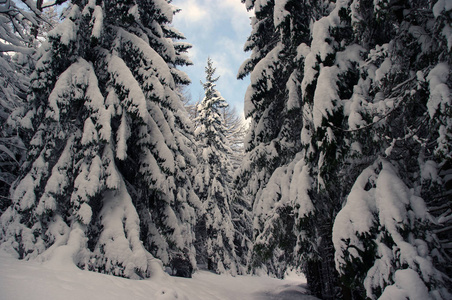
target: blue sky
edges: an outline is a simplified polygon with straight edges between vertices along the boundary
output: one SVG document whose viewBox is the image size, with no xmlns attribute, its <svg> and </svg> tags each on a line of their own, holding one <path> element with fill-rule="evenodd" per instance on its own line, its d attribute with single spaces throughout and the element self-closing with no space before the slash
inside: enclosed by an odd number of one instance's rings
<svg viewBox="0 0 452 300">
<path fill-rule="evenodd" d="M 192 100 L 196 101 L 203 96 L 203 90 L 199 80 L 205 81 L 205 68 L 208 56 L 210 56 L 216 68 L 216 75 L 221 77 L 217 83 L 217 88 L 230 105 L 236 107 L 238 113 L 243 114 L 243 100 L 249 81 L 248 77 L 243 80 L 237 80 L 236 76 L 240 66 L 250 54 L 243 51 L 244 44 L 251 31 L 250 20 L 251 12 L 247 12 L 244 4 L 239 0 L 173 0 L 172 4 L 183 10 L 174 17 L 173 25 L 186 36 L 188 42 L 194 45 L 188 54 L 195 65 L 182 68 L 192 80 L 192 84 L 188 87 L 192 96 Z"/>
</svg>

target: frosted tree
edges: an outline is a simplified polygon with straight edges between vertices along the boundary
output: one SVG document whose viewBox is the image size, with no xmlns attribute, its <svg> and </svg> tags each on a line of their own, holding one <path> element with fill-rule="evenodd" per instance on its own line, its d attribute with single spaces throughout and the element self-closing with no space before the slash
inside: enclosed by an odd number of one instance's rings
<svg viewBox="0 0 452 300">
<path fill-rule="evenodd" d="M 250 74 L 251 84 L 245 97 L 245 116 L 251 118 L 250 130 L 245 143 L 245 157 L 242 169 L 238 179 L 238 188 L 252 200 L 254 219 L 253 226 L 255 243 L 253 253 L 253 262 L 254 268 L 262 267 L 281 278 L 289 267 L 303 268 L 308 276 L 308 283 L 315 294 L 326 297 L 322 292 L 322 285 L 331 287 L 327 292 L 332 293 L 331 288 L 337 284 L 334 267 L 332 245 L 328 236 L 331 232 L 327 225 L 333 222 L 318 221 L 326 229 L 318 235 L 320 227 L 307 223 L 306 217 L 312 215 L 315 209 L 311 200 L 311 190 L 315 185 L 313 178 L 314 171 L 310 164 L 300 136 L 303 126 L 303 116 L 310 111 L 303 110 L 303 102 L 301 84 L 305 76 L 305 55 L 310 49 L 308 45 L 312 39 L 310 29 L 312 21 L 320 18 L 332 9 L 327 1 L 319 1 L 315 3 L 304 1 L 245 1 L 248 8 L 254 7 L 255 16 L 252 20 L 253 29 L 244 50 L 252 50 L 251 57 L 243 64 L 239 73 L 239 78 Z M 321 275 L 319 269 L 322 265 L 327 266 Z M 327 215 L 330 209 L 324 210 L 318 208 Z M 318 247 L 318 240 L 326 244 Z M 328 252 L 320 254 L 319 249 Z"/>
<path fill-rule="evenodd" d="M 21 125 L 33 134 L 27 160 L 22 166 L 21 175 L 14 185 L 11 205 L 1 217 L 1 247 L 23 259 L 34 258 L 59 262 L 72 262 L 82 268 L 133 278 L 147 277 L 159 266 L 154 257 L 169 265 L 176 258 L 182 257 L 190 264 L 195 264 L 194 240 L 195 207 L 199 207 L 199 200 L 193 192 L 186 168 L 197 161 L 192 151 L 192 142 L 185 133 L 190 133 L 189 122 L 175 88 L 177 84 L 186 84 L 190 79 L 175 66 L 190 64 L 184 53 L 189 46 L 175 41 L 184 37 L 170 25 L 175 10 L 166 0 L 135 1 L 73 1 L 67 11 L 64 21 L 48 33 L 48 41 L 42 45 L 31 85 L 27 109 L 20 120 Z"/>
<path fill-rule="evenodd" d="M 344 207 L 336 217 L 333 234 L 336 251 L 336 264 L 338 269 L 351 286 L 358 290 L 362 288 L 360 284 L 364 286 L 365 294 L 361 296 L 373 299 L 447 299 L 452 295 L 447 292 L 446 287 L 450 279 L 434 266 L 434 257 L 437 250 L 431 246 L 434 237 L 429 229 L 429 223 L 432 219 L 422 198 L 416 195 L 415 189 L 409 189 L 399 177 L 395 168 L 390 162 L 382 159 L 364 170 L 355 183 Z"/>
<path fill-rule="evenodd" d="M 194 188 L 202 203 L 205 213 L 201 216 L 197 226 L 198 261 L 207 265 L 208 269 L 220 273 L 228 272 L 234 275 L 238 272 L 234 243 L 235 232 L 231 218 L 231 195 L 230 186 L 231 176 L 230 149 L 226 134 L 227 129 L 221 112 L 228 104 L 215 87 L 219 77 L 215 77 L 215 69 L 212 61 L 209 57 L 205 70 L 206 74 L 206 81 L 203 85 L 205 96 L 197 106 L 198 115 L 197 119 L 198 125 L 195 131 L 198 142 L 199 159 L 194 182 Z"/>
<path fill-rule="evenodd" d="M 29 87 L 29 77 L 33 63 L 32 55 L 35 51 L 35 38 L 31 33 L 32 27 L 40 22 L 41 18 L 41 13 L 37 8 L 35 3 L 31 1 L 26 2 L 23 6 L 11 1 L 4 1 L 0 5 L 0 118 L 0 213 L 10 204 L 9 195 L 9 190 L 12 183 L 16 178 L 21 162 L 25 155 L 24 150 L 24 143 L 15 126 L 14 115 L 11 120 L 7 120 L 12 112 L 21 113 L 16 110 L 21 110 L 26 99 L 26 93 Z"/>
<path fill-rule="evenodd" d="M 253 118 L 240 181 L 246 185 L 240 187 L 249 195 L 256 195 L 253 205 L 255 238 L 254 256 L 256 265 L 265 265 L 268 271 L 282 276 L 289 264 L 301 267 L 306 274 L 310 288 L 317 295 L 325 299 L 365 297 L 363 281 L 352 277 L 361 273 L 356 269 L 335 269 L 334 248 L 332 237 L 333 224 L 359 174 L 380 157 L 387 157 L 397 168 L 397 174 L 405 185 L 414 188 L 416 197 L 426 199 L 427 207 L 435 208 L 438 222 L 443 223 L 437 231 L 445 236 L 440 242 L 447 248 L 449 215 L 447 202 L 450 180 L 450 140 L 450 53 L 449 6 L 443 1 L 437 1 L 433 7 L 426 1 L 401 2 L 397 1 L 344 1 L 310 3 L 286 1 L 245 1 L 248 7 L 254 7 L 256 16 L 253 20 L 253 32 L 246 47 L 251 45 L 253 52 L 239 75 L 251 73 L 251 85 L 245 98 L 246 115 Z M 290 126 L 292 140 L 282 134 L 270 113 L 270 107 L 279 107 L 281 123 L 289 122 L 291 114 L 284 111 L 298 112 L 298 126 Z M 441 265 L 440 261 L 447 258 L 433 235 L 425 240 L 432 254 L 433 266 L 437 271 L 446 271 L 448 264 Z M 413 234 L 422 238 L 421 230 L 432 232 L 432 223 L 426 222 L 424 227 L 413 224 Z M 361 236 L 363 244 L 372 245 L 375 240 Z M 289 33 L 297 25 L 304 29 Z M 376 253 L 365 252 L 366 260 Z M 277 132 L 271 141 L 263 139 Z M 280 158 L 281 149 L 287 149 L 284 156 Z M 380 287 L 382 292 L 387 283 L 382 283 Z M 269 97 L 263 91 L 273 91 Z M 280 65 L 285 72 L 278 72 Z M 353 260 L 346 267 L 353 267 Z M 438 282 L 438 291 L 442 283 Z"/>
<path fill-rule="evenodd" d="M 286 255 L 286 250 L 293 247 L 289 244 L 294 241 L 291 228 L 263 232 L 270 213 L 261 209 L 264 204 L 262 202 L 263 190 L 275 169 L 290 162 L 300 148 L 298 135 L 301 125 L 298 115 L 300 104 L 293 83 L 300 80 L 298 72 L 294 72 L 296 53 L 294 46 L 300 39 L 306 38 L 307 26 L 302 23 L 305 16 L 301 15 L 291 15 L 283 7 L 275 8 L 277 4 L 273 1 L 241 1 L 246 3 L 246 9 L 254 9 L 255 15 L 251 20 L 252 31 L 245 45 L 245 51 L 252 51 L 249 59 L 244 62 L 240 68 L 238 78 L 250 75 L 251 83 L 245 96 L 245 117 L 250 119 L 250 127 L 244 143 L 245 151 L 242 167 L 236 178 L 237 190 L 241 192 L 241 197 L 250 203 L 253 208 L 254 221 L 253 225 L 256 241 L 252 262 L 254 268 L 265 267 L 270 272 L 282 276 L 277 269 L 285 270 L 285 266 L 293 261 L 291 254 Z M 304 4 L 291 1 L 294 8 Z M 288 244 L 283 242 L 284 236 L 291 240 Z M 291 227 L 290 222 L 282 226 Z M 291 81 L 291 87 L 285 85 Z M 279 9 L 284 11 L 274 12 Z M 291 89 L 290 93 L 286 88 Z"/>
<path fill-rule="evenodd" d="M 249 265 L 250 259 L 250 250 L 252 247 L 251 235 L 252 237 L 252 221 L 250 201 L 245 199 L 242 194 L 236 191 L 233 182 L 228 182 L 232 193 L 230 206 L 233 224 L 235 229 L 235 237 L 234 242 L 237 256 L 240 260 L 240 264 L 242 268 Z M 232 167 L 232 173 L 236 172 L 240 168 L 244 153 L 244 140 L 248 127 L 244 119 L 239 115 L 235 109 L 228 105 L 218 110 L 223 119 L 225 130 L 225 136 L 229 144 L 231 150 L 228 154 Z M 199 112 L 197 108 L 201 101 L 195 103 L 191 102 L 189 97 L 186 97 L 185 107 L 189 113 L 191 118 L 195 121 L 195 126 L 199 125 Z M 242 273 L 246 272 L 243 269 Z"/>
<path fill-rule="evenodd" d="M 336 216 L 360 172 L 381 156 L 389 157 L 398 167 L 401 180 L 410 186 L 417 186 L 416 197 L 423 196 L 434 190 L 419 188 L 424 184 L 417 174 L 426 174 L 431 166 L 443 165 L 446 161 L 437 156 L 436 162 L 432 162 L 438 137 L 442 135 L 434 120 L 428 126 L 427 111 L 419 108 L 424 107 L 429 93 L 421 79 L 431 69 L 436 70 L 438 61 L 432 62 L 427 57 L 437 56 L 440 61 L 446 57 L 447 48 L 433 47 L 432 41 L 423 40 L 419 34 L 425 29 L 438 39 L 438 45 L 444 45 L 444 37 L 434 33 L 437 29 L 429 28 L 428 23 L 434 24 L 424 13 L 429 7 L 428 2 L 404 3 L 382 1 L 374 4 L 374 11 L 367 9 L 373 4 L 354 1 L 338 1 L 328 15 L 316 21 L 312 27 L 312 40 L 305 53 L 304 77 L 301 86 L 303 101 L 303 129 L 301 133 L 305 162 L 309 164 L 315 189 L 311 189 L 310 197 L 315 209 L 313 216 L 306 219 L 308 232 L 306 241 L 318 252 L 323 253 L 320 274 L 325 273 L 325 261 L 330 269 L 332 256 L 330 231 Z M 346 266 L 337 269 L 345 286 L 341 292 L 344 297 L 365 297 L 363 282 L 359 275 L 368 270 L 351 258 Z M 360 240 L 370 249 L 359 258 L 369 264 L 369 257 L 381 255 L 371 251 L 374 241 L 369 236 L 363 235 Z M 413 233 L 420 236 L 432 226 L 427 222 L 424 226 L 413 225 Z M 439 245 L 426 237 L 429 249 L 441 252 Z M 449 108 L 444 104 L 442 115 L 447 116 Z M 382 291 L 386 284 L 380 282 Z M 314 232 L 309 232 L 309 228 L 315 228 Z M 399 28 L 390 24 L 400 24 Z M 422 141 L 432 141 L 423 145 Z M 376 295 L 366 294 L 370 298 Z M 427 179 L 426 184 L 433 183 Z M 438 261 L 433 264 L 438 267 Z"/>
<path fill-rule="evenodd" d="M 362 47 L 353 40 L 351 22 L 349 18 L 349 1 L 338 1 L 335 5 L 331 5 L 323 17 L 319 16 L 312 25 L 311 35 L 312 39 L 309 43 L 301 43 L 298 48 L 303 61 L 303 78 L 299 86 L 303 103 L 303 125 L 300 135 L 303 151 L 301 152 L 311 185 L 309 189 L 309 200 L 305 198 L 309 210 L 298 216 L 299 231 L 297 247 L 305 261 L 304 266 L 308 278 L 312 277 L 311 284 L 317 295 L 327 299 L 333 299 L 342 294 L 346 295 L 349 291 L 340 285 L 334 265 L 334 249 L 332 241 L 332 229 L 334 220 L 351 186 L 366 162 L 365 160 L 356 159 L 356 144 L 354 144 L 347 127 L 347 115 L 353 90 L 360 77 L 359 67 L 362 62 Z M 325 279 L 319 282 L 320 277 Z"/>
<path fill-rule="evenodd" d="M 244 141 L 248 128 L 247 122 L 245 120 L 237 111 L 235 108 L 228 105 L 228 106 L 221 109 L 220 112 L 224 120 L 224 124 L 226 128 L 225 134 L 228 141 L 231 149 L 230 158 L 234 170 L 238 170 L 242 161 L 244 154 Z M 185 101 L 184 103 L 185 107 L 189 114 L 191 119 L 197 122 L 198 112 L 197 107 L 201 101 L 194 103 L 189 96 L 184 96 Z M 195 126 L 197 125 L 195 122 Z"/>
<path fill-rule="evenodd" d="M 244 195 L 236 189 L 235 183 L 231 180 L 230 184 L 231 196 L 230 209 L 235 232 L 234 244 L 237 257 L 240 261 L 241 273 L 247 273 L 251 258 L 252 240 L 252 218 L 251 203 L 249 195 Z M 229 158 L 231 164 L 232 170 L 231 174 L 239 174 L 244 155 L 244 141 L 248 128 L 246 121 L 237 112 L 235 108 L 228 106 L 220 110 L 226 130 L 225 135 L 230 147 Z"/>
<path fill-rule="evenodd" d="M 439 1 L 432 7 L 428 1 L 389 4 L 382 1 L 374 4 L 373 12 L 358 5 L 354 1 L 351 6 L 351 19 L 357 35 L 364 37 L 361 43 L 365 50 L 366 63 L 361 65 L 362 76 L 354 90 L 347 123 L 353 132 L 352 139 L 360 157 L 378 161 L 377 155 L 387 157 L 392 162 L 367 168 L 360 176 L 335 222 L 334 236 L 336 252 L 336 266 L 343 279 L 364 297 L 387 299 L 447 299 L 451 296 L 444 288 L 450 284 L 450 280 L 442 272 L 450 273 L 450 257 L 446 250 L 450 235 L 447 198 L 450 193 L 450 146 L 450 80 L 451 46 L 447 12 L 452 8 Z M 369 215 L 368 224 L 361 222 L 358 210 Z M 394 27 L 382 28 L 390 23 L 400 24 Z M 364 136 L 373 136 L 371 140 Z"/>
</svg>

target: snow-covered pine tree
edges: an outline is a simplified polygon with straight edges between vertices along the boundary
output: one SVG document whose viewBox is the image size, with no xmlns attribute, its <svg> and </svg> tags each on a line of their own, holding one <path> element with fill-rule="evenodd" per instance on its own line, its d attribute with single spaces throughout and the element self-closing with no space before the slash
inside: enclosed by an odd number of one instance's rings
<svg viewBox="0 0 452 300">
<path fill-rule="evenodd" d="M 330 5 L 323 16 L 318 15 L 311 28 L 311 39 L 308 43 L 299 45 L 300 54 L 303 58 L 303 79 L 300 85 L 303 108 L 303 127 L 300 133 L 303 150 L 300 154 L 307 170 L 307 179 L 311 184 L 306 202 L 311 209 L 306 215 L 298 214 L 298 240 L 297 247 L 302 257 L 304 269 L 313 292 L 320 297 L 327 299 L 334 299 L 344 296 L 348 293 L 347 288 L 342 288 L 334 264 L 334 249 L 332 241 L 333 222 L 345 199 L 344 198 L 366 161 L 352 160 L 356 150 L 351 143 L 347 125 L 348 108 L 351 102 L 350 97 L 359 78 L 359 67 L 362 60 L 361 55 L 362 49 L 353 39 L 348 6 L 350 1 L 339 1 Z M 293 179 L 291 184 L 297 184 Z M 303 195 L 308 191 L 302 191 Z"/>
<path fill-rule="evenodd" d="M 245 199 L 243 194 L 237 191 L 233 182 L 230 182 L 230 188 L 232 193 L 230 206 L 235 233 L 234 241 L 235 245 L 236 255 L 239 261 L 240 272 L 244 273 L 248 272 L 247 266 L 249 265 L 252 246 L 252 221 L 251 202 Z M 225 133 L 226 139 L 228 140 L 231 151 L 229 155 L 233 170 L 233 174 L 240 169 L 241 163 L 243 159 L 244 151 L 244 140 L 248 126 L 245 120 L 239 115 L 235 109 L 228 105 L 220 110 L 226 128 Z M 199 125 L 198 112 L 197 108 L 202 98 L 197 102 L 192 102 L 190 96 L 186 90 L 181 89 L 180 92 L 182 96 L 184 105 L 190 117 L 194 122 L 195 127 Z M 191 173 L 196 176 L 196 171 Z M 202 242 L 199 245 L 201 248 Z"/>
<path fill-rule="evenodd" d="M 199 206 L 199 200 L 193 191 L 185 169 L 195 161 L 191 142 L 185 133 L 190 132 L 182 104 L 175 90 L 177 84 L 186 83 L 190 80 L 175 67 L 190 63 L 184 54 L 188 44 L 173 42 L 184 37 L 170 25 L 175 9 L 165 0 L 133 1 L 115 1 L 73 0 L 70 5 L 64 21 L 48 34 L 48 41 L 43 44 L 31 85 L 28 109 L 21 120 L 22 126 L 33 132 L 27 161 L 23 164 L 20 178 L 15 184 L 12 196 L 12 204 L 1 217 L 1 247 L 17 254 L 18 258 L 36 258 L 64 263 L 72 262 L 82 268 L 134 278 L 148 276 L 154 269 L 153 256 L 159 258 L 166 264 L 181 256 L 187 261 L 195 263 L 194 237 L 195 207 Z"/>
<path fill-rule="evenodd" d="M 242 197 L 251 203 L 254 217 L 253 226 L 255 242 L 252 263 L 254 269 L 263 267 L 270 273 L 282 277 L 288 265 L 294 264 L 294 249 L 296 238 L 293 232 L 293 222 L 289 221 L 294 208 L 290 201 L 281 201 L 281 194 L 275 190 L 270 197 L 264 190 L 272 175 L 279 167 L 284 167 L 294 159 L 296 153 L 301 150 L 299 135 L 301 127 L 299 90 L 296 85 L 302 78 L 297 67 L 301 62 L 297 55 L 297 46 L 302 41 L 309 40 L 309 25 L 311 18 L 311 4 L 298 1 L 244 1 L 248 10 L 254 8 L 255 15 L 252 19 L 252 32 L 245 45 L 246 52 L 252 50 L 250 58 L 243 63 L 239 71 L 238 79 L 250 74 L 251 80 L 245 98 L 245 117 L 250 119 L 250 127 L 245 142 L 245 155 L 240 173 L 236 177 L 235 181 L 238 190 L 242 192 Z M 277 189 L 288 184 L 288 182 L 277 182 Z"/>
<path fill-rule="evenodd" d="M 314 3 L 290 1 L 250 1 L 255 7 L 257 21 L 250 42 L 256 45 L 272 31 L 275 35 L 260 48 L 255 46 L 250 60 L 244 64 L 244 70 L 251 65 L 254 56 L 261 56 L 266 46 L 278 43 L 281 49 L 278 55 L 269 55 L 256 64 L 251 74 L 252 85 L 246 99 L 253 99 L 249 103 L 255 124 L 251 128 L 251 134 L 261 131 L 258 136 L 250 136 L 256 144 L 251 146 L 248 154 L 251 159 L 245 170 L 252 168 L 254 178 L 244 178 L 248 185 L 258 187 L 249 194 L 257 194 L 254 204 L 255 254 L 256 262 L 265 264 L 270 271 L 282 277 L 288 266 L 301 267 L 306 274 L 310 288 L 314 294 L 326 299 L 333 299 L 340 296 L 338 276 L 334 267 L 334 250 L 331 237 L 334 218 L 341 206 L 344 197 L 362 167 L 345 162 L 350 148 L 343 130 L 334 130 L 342 127 L 345 117 L 343 99 L 347 99 L 359 77 L 356 70 L 361 59 L 359 47 L 353 45 L 350 22 L 347 18 L 347 1 L 321 1 Z M 259 141 L 260 137 L 272 132 L 273 117 L 259 114 L 259 110 L 264 109 L 269 113 L 276 103 L 280 103 L 278 117 L 281 123 L 293 125 L 279 127 L 271 142 Z M 266 103 L 262 92 L 265 88 L 281 94 Z M 265 169 L 255 169 L 259 162 L 265 162 Z M 268 150 L 264 155 L 255 155 L 264 149 Z M 282 152 L 284 161 L 276 159 Z M 263 64 L 269 61 L 274 63 L 269 67 Z M 262 26 L 268 23 L 266 31 Z M 280 68 L 283 72 L 275 72 Z M 269 164 L 267 158 L 272 158 Z M 285 153 L 280 149 L 287 149 Z"/>
<path fill-rule="evenodd" d="M 233 184 L 231 192 L 231 201 L 230 206 L 232 221 L 234 229 L 234 239 L 235 249 L 239 270 L 241 274 L 246 274 L 250 272 L 250 266 L 252 258 L 253 240 L 252 241 L 253 229 L 252 225 L 253 221 L 252 209 L 251 204 L 252 202 L 249 195 L 244 195 L 234 188 L 236 187 Z"/>
<path fill-rule="evenodd" d="M 451 50 L 450 12 L 452 7 L 439 0 L 433 5 L 428 1 L 380 1 L 365 7 L 354 1 L 350 7 L 355 38 L 365 50 L 366 63 L 360 66 L 361 78 L 354 88 L 348 119 L 349 129 L 353 131 L 351 141 L 359 151 L 357 157 L 371 165 L 357 179 L 345 205 L 336 219 L 333 232 L 336 252 L 336 266 L 346 284 L 356 291 L 355 298 L 368 297 L 372 299 L 447 299 L 451 297 L 445 289 L 451 282 L 442 272 L 450 273 L 450 258 L 440 245 L 447 246 L 450 240 L 450 195 L 451 138 Z M 386 157 L 389 161 L 383 161 L 377 156 Z"/>
<path fill-rule="evenodd" d="M 435 258 L 437 249 L 433 248 L 435 239 L 430 229 L 431 216 L 428 212 L 424 200 L 416 195 L 415 189 L 409 189 L 399 176 L 394 165 L 383 159 L 379 159 L 371 166 L 365 169 L 356 181 L 348 197 L 346 205 L 339 213 L 335 221 L 333 236 L 336 250 L 336 265 L 341 274 L 343 279 L 355 292 L 354 299 L 366 298 L 375 299 L 447 299 L 451 297 L 446 288 L 450 279 L 435 267 Z"/>
<path fill-rule="evenodd" d="M 25 155 L 25 149 L 23 141 L 15 127 L 14 116 L 8 121 L 9 116 L 14 110 L 16 115 L 23 108 L 29 86 L 29 76 L 34 62 L 31 55 L 35 52 L 35 40 L 31 33 L 32 26 L 36 26 L 41 18 L 41 14 L 34 2 L 29 1 L 20 7 L 13 1 L 3 1 L 0 5 L 0 118 L 0 213 L 10 205 L 9 192 L 11 184 L 17 177 L 21 162 Z"/>
<path fill-rule="evenodd" d="M 254 257 L 253 264 L 257 267 L 264 265 L 270 273 L 282 277 L 288 267 L 302 268 L 306 274 L 310 288 L 317 295 L 328 299 L 334 298 L 338 284 L 334 264 L 331 231 L 334 211 L 338 211 L 340 205 L 333 206 L 326 196 L 316 201 L 310 198 L 318 185 L 316 181 L 317 164 L 312 162 L 322 156 L 310 157 L 312 153 L 321 154 L 305 145 L 311 138 L 303 128 L 311 128 L 306 122 L 312 109 L 304 103 L 312 102 L 313 98 L 303 97 L 302 81 L 319 67 L 311 64 L 318 58 L 313 54 L 308 60 L 307 55 L 311 50 L 312 33 L 310 29 L 313 20 L 318 20 L 327 15 L 334 9 L 334 5 L 327 1 L 308 2 L 304 1 L 246 1 L 247 5 L 254 6 L 256 16 L 253 20 L 253 30 L 245 48 L 253 51 L 251 58 L 242 65 L 239 77 L 251 72 L 251 84 L 245 98 L 245 112 L 252 120 L 244 166 L 239 181 L 246 184 L 240 188 L 253 197 L 254 229 L 255 234 Z M 315 85 L 309 87 L 309 92 L 314 93 Z M 323 138 L 324 134 L 320 132 L 319 137 Z M 319 213 L 313 218 L 315 212 Z"/>
<path fill-rule="evenodd" d="M 233 182 L 230 182 L 230 187 L 232 194 L 230 206 L 231 210 L 232 218 L 235 230 L 235 237 L 234 241 L 237 257 L 240 261 L 239 265 L 243 268 L 242 273 L 245 273 L 245 270 L 249 264 L 252 245 L 251 237 L 252 235 L 252 220 L 250 202 L 244 198 L 242 194 L 236 191 Z M 244 140 L 248 127 L 246 121 L 237 113 L 236 109 L 228 105 L 219 110 L 224 120 L 225 129 L 225 135 L 231 150 L 229 154 L 229 158 L 232 164 L 233 174 L 240 169 L 241 163 L 243 159 L 244 151 Z M 185 92 L 183 97 L 186 110 L 189 114 L 191 119 L 195 121 L 195 127 L 199 125 L 199 121 L 198 117 L 199 113 L 197 109 L 200 101 L 196 103 L 192 102 L 189 96 Z"/>
<path fill-rule="evenodd" d="M 194 182 L 194 188 L 202 203 L 205 212 L 198 221 L 197 230 L 197 239 L 198 263 L 207 264 L 208 270 L 213 270 L 218 273 L 223 273 L 227 272 L 234 275 L 239 273 L 234 244 L 235 233 L 231 217 L 231 194 L 230 190 L 231 174 L 230 149 L 226 134 L 227 129 L 225 125 L 221 110 L 228 105 L 217 89 L 215 82 L 220 78 L 215 76 L 215 69 L 212 60 L 208 57 L 206 69 L 206 81 L 203 85 L 205 96 L 198 106 L 197 126 L 195 133 L 198 143 L 198 155 L 199 159 Z"/>
<path fill-rule="evenodd" d="M 423 40 L 415 41 L 414 32 L 420 28 L 415 25 L 422 24 L 422 12 L 428 7 L 428 3 L 401 4 L 396 2 L 375 4 L 374 12 L 368 9 L 370 3 L 358 1 L 338 1 L 326 16 L 313 23 L 312 30 L 312 40 L 305 53 L 304 77 L 301 86 L 303 101 L 303 129 L 301 135 L 304 151 L 304 160 L 309 167 L 314 188 L 310 192 L 310 198 L 315 209 L 313 215 L 304 220 L 305 239 L 322 258 L 317 272 L 320 278 L 333 274 L 332 267 L 331 231 L 334 219 L 359 173 L 381 156 L 388 156 L 394 149 L 390 160 L 396 160 L 403 180 L 410 186 L 419 186 L 412 181 L 422 169 L 417 162 L 424 161 L 424 153 L 434 153 L 433 148 L 427 150 L 420 147 L 417 138 L 428 139 L 422 126 L 426 111 L 419 110 L 422 95 L 414 93 L 411 77 L 426 60 L 418 55 L 423 51 L 411 47 L 417 43 L 423 44 Z M 344 297 L 365 297 L 360 272 L 366 273 L 366 269 L 352 259 L 348 266 L 352 269 L 339 269 L 346 287 L 341 291 L 331 289 L 334 283 L 322 287 L 323 298 L 335 298 L 334 293 L 340 293 Z M 361 259 L 367 263 L 372 255 L 372 239 L 365 235 L 362 242 L 371 248 Z M 429 134 L 432 138 L 439 135 L 438 126 L 433 125 Z M 306 269 L 308 274 L 317 268 L 312 265 Z M 301 243 L 302 251 L 309 254 L 309 248 L 302 250 L 305 243 Z M 430 250 L 437 246 L 430 240 Z M 399 21 L 400 27 L 392 26 Z M 442 113 L 449 114 L 446 107 Z M 327 283 L 329 279 L 323 279 L 323 283 Z M 401 11 L 407 16 L 400 15 Z"/>
<path fill-rule="evenodd" d="M 230 185 L 231 196 L 230 207 L 233 225 L 235 233 L 234 241 L 236 254 L 241 274 L 249 272 L 248 266 L 251 260 L 252 238 L 252 215 L 251 202 L 248 195 L 246 196 L 239 192 L 231 180 Z M 243 160 L 244 152 L 244 139 L 246 135 L 248 126 L 244 118 L 237 113 L 236 109 L 228 105 L 220 110 L 225 126 L 225 136 L 228 141 L 230 148 L 229 159 L 231 163 L 232 170 L 231 174 L 235 174 L 240 171 L 241 164 Z"/>
<path fill-rule="evenodd" d="M 332 237 L 333 222 L 359 174 L 379 157 L 390 155 L 391 161 L 398 160 L 398 173 L 407 186 L 424 187 L 416 192 L 421 194 L 436 191 L 433 198 L 447 200 L 450 164 L 448 160 L 450 139 L 450 79 L 446 74 L 450 64 L 449 6 L 442 1 L 436 3 L 428 20 L 428 2 L 398 3 L 401 1 L 327 1 L 310 4 L 299 1 L 300 12 L 291 1 L 246 1 L 247 5 L 255 8 L 256 16 L 249 43 L 254 44 L 253 54 L 241 70 L 251 72 L 252 84 L 245 102 L 248 115 L 253 117 L 245 170 L 253 170 L 248 174 L 242 173 L 247 188 L 254 187 L 249 194 L 256 195 L 254 205 L 256 238 L 254 251 L 257 258 L 263 258 L 260 262 L 270 266 L 269 271 L 282 275 L 286 268 L 285 261 L 300 265 L 306 273 L 311 290 L 317 295 L 326 299 L 361 297 L 359 289 L 353 296 L 349 288 L 359 287 L 363 291 L 362 281 L 344 278 L 345 287 L 341 291 L 335 270 Z M 264 169 L 256 168 L 257 164 L 278 151 L 259 156 L 257 152 L 268 148 L 264 142 L 258 140 L 257 129 L 262 131 L 261 136 L 272 132 L 273 128 L 266 116 L 259 113 L 265 107 L 264 97 L 255 91 L 276 87 L 275 90 L 289 94 L 287 106 L 297 104 L 300 108 L 300 131 L 292 149 L 296 154 L 287 156 L 287 162 Z M 287 56 L 273 56 L 274 65 L 267 69 L 261 64 L 267 48 L 279 41 L 277 34 L 269 39 L 270 32 L 279 32 L 277 24 L 285 24 L 280 20 L 290 20 L 291 28 L 295 26 L 291 16 L 309 16 L 295 19 L 303 24 L 307 38 L 289 39 L 294 45 L 282 49 L 295 49 L 295 61 L 283 69 L 297 74 L 298 80 L 288 80 L 275 71 Z M 423 87 L 424 96 L 413 91 L 416 84 Z M 447 203 L 441 221 L 448 221 Z M 434 242 L 429 241 L 430 250 L 439 252 Z M 286 98 L 280 97 L 273 100 L 272 105 Z M 417 73 L 418 83 L 410 80 Z M 360 272 L 345 272 L 351 277 Z M 425 123 L 429 123 L 429 129 L 423 132 Z M 424 36 L 434 36 L 431 41 Z"/>
</svg>

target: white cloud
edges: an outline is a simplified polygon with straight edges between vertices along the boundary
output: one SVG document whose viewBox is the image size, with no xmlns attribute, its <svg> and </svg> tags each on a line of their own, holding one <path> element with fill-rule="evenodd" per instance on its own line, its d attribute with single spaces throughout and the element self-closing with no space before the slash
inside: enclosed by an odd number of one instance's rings
<svg viewBox="0 0 452 300">
<path fill-rule="evenodd" d="M 247 11 L 244 4 L 239 0 L 222 0 L 219 5 L 227 8 L 231 8 L 236 14 L 241 14 L 251 16 L 251 12 L 247 12 Z M 214 2 L 217 2 L 217 0 L 214 0 Z"/>
<path fill-rule="evenodd" d="M 214 64 L 215 69 L 216 67 L 216 72 L 221 78 L 222 79 L 219 79 L 224 81 L 234 77 L 234 74 L 231 69 L 231 63 L 229 58 L 228 57 L 227 53 L 221 52 L 223 53 L 214 53 L 210 56 Z"/>
<path fill-rule="evenodd" d="M 217 41 L 216 44 L 216 48 L 221 50 L 222 53 L 226 53 L 231 60 L 240 64 L 250 55 L 246 53 L 243 50 L 244 41 L 241 41 L 241 40 L 224 37 L 223 39 Z"/>
<path fill-rule="evenodd" d="M 206 6 L 202 4 L 202 1 L 198 0 L 188 0 L 182 1 L 178 0 L 180 1 L 175 1 L 174 5 L 182 10 L 177 16 L 180 20 L 186 23 L 191 22 L 199 22 L 206 19 L 210 17 L 209 10 Z"/>
<path fill-rule="evenodd" d="M 192 62 L 194 62 L 198 60 L 199 60 L 199 48 L 195 47 L 193 47 L 188 50 L 188 56 Z"/>
<path fill-rule="evenodd" d="M 252 12 L 247 11 L 244 4 L 239 0 L 224 0 L 220 1 L 216 0 L 210 1 L 211 7 L 208 11 L 216 11 L 221 10 L 223 17 L 229 19 L 230 22 L 236 34 L 250 33 L 250 17 L 252 16 Z"/>
<path fill-rule="evenodd" d="M 232 25 L 239 23 L 249 25 L 249 18 L 252 13 L 247 11 L 244 4 L 239 0 L 176 0 L 172 3 L 177 7 L 182 9 L 177 18 L 181 19 L 185 22 L 196 23 L 202 22 L 207 27 L 211 24 L 219 19 L 230 19 Z"/>
</svg>

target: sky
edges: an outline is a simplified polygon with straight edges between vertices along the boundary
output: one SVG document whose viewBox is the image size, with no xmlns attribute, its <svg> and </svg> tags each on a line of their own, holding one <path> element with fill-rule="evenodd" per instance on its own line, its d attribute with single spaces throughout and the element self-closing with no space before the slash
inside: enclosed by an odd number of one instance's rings
<svg viewBox="0 0 452 300">
<path fill-rule="evenodd" d="M 205 67 L 207 63 L 207 57 L 211 58 L 216 69 L 216 75 L 221 77 L 217 82 L 217 89 L 231 106 L 236 107 L 238 114 L 243 114 L 243 104 L 245 93 L 250 81 L 248 76 L 242 80 L 236 79 L 240 65 L 251 55 L 243 51 L 244 45 L 251 31 L 250 20 L 251 12 L 247 12 L 244 4 L 239 0 L 173 0 L 172 4 L 182 10 L 174 16 L 173 26 L 184 34 L 187 42 L 192 44 L 193 48 L 189 50 L 189 57 L 195 65 L 181 68 L 191 77 L 192 84 L 188 88 L 194 103 L 204 97 L 201 81 L 205 82 Z"/>
</svg>

